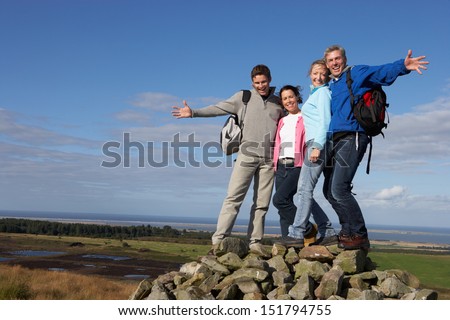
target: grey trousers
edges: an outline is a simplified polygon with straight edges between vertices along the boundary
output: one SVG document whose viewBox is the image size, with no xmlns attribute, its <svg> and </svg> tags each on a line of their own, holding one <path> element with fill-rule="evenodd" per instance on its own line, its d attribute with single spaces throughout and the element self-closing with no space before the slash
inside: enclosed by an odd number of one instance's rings
<svg viewBox="0 0 450 320">
<path fill-rule="evenodd" d="M 265 217 L 270 204 L 274 180 L 274 172 L 272 160 L 251 156 L 247 156 L 239 152 L 232 173 L 228 187 L 227 195 L 223 203 L 218 219 L 216 232 L 212 235 L 212 241 L 213 245 L 218 243 L 230 235 L 240 209 L 249 188 L 253 179 L 253 204 L 251 208 L 247 235 L 250 244 L 258 242 L 262 240 L 264 233 Z"/>
</svg>

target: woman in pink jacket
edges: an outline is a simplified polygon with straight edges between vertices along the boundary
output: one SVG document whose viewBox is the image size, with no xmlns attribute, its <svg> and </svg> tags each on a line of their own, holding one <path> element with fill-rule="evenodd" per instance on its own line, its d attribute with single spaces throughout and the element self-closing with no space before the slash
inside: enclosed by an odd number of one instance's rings
<svg viewBox="0 0 450 320">
<path fill-rule="evenodd" d="M 288 236 L 288 228 L 293 223 L 297 208 L 294 203 L 293 198 L 297 191 L 297 185 L 306 149 L 305 142 L 305 130 L 299 104 L 303 102 L 300 93 L 300 87 L 296 87 L 291 85 L 286 85 L 280 89 L 280 98 L 283 106 L 287 112 L 286 116 L 280 119 L 276 133 L 274 151 L 275 185 L 275 193 L 273 197 L 273 204 L 278 210 L 282 240 Z M 311 223 L 305 234 L 311 233 L 314 229 Z"/>
</svg>

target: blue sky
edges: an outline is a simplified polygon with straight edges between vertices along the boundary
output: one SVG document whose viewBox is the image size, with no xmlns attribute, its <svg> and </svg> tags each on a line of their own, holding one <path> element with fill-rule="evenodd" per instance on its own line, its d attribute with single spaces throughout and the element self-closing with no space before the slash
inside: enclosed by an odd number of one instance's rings
<svg viewBox="0 0 450 320">
<path fill-rule="evenodd" d="M 163 144 L 173 142 L 177 133 L 183 142 L 193 133 L 201 145 L 216 141 L 225 117 L 177 120 L 171 117 L 171 107 L 186 99 L 194 109 L 228 98 L 238 90 L 251 87 L 250 69 L 261 62 L 271 67 L 274 86 L 279 88 L 285 84 L 301 85 L 303 96 L 308 97 L 309 80 L 306 75 L 311 61 L 321 57 L 326 46 L 338 43 L 346 48 L 349 64 L 379 65 L 404 58 L 410 48 L 414 56 L 426 55 L 430 65 L 422 76 L 415 73 L 399 78 L 387 91 L 390 104 L 390 122 L 385 139 L 375 138 L 370 175 L 365 175 L 365 159 L 354 181 L 354 189 L 368 224 L 427 226 L 450 226 L 450 190 L 448 183 L 450 160 L 450 55 L 450 0 L 422 2 L 399 0 L 362 4 L 358 1 L 197 1 L 39 0 L 0 0 L 0 210 L 17 210 L 217 217 L 224 197 L 231 169 L 223 156 L 213 158 L 224 163 L 214 169 L 202 164 L 202 147 L 191 154 L 200 165 L 176 166 L 173 161 L 173 150 L 169 148 L 169 165 L 157 168 L 148 164 L 148 158 L 160 159 Z M 141 143 L 145 148 L 141 154 L 145 167 L 139 167 L 137 147 L 131 148 L 130 166 L 123 166 L 125 133 L 132 142 Z M 108 149 L 121 157 L 121 165 L 108 169 L 101 164 L 114 159 L 105 153 L 104 145 L 119 143 L 121 147 Z M 319 185 L 316 196 L 334 222 L 337 218 L 322 196 Z M 245 218 L 250 205 L 251 191 L 238 217 Z M 267 219 L 278 220 L 276 210 L 271 206 Z M 181 150 L 181 157 L 187 162 L 186 150 Z M 148 156 L 148 143 L 154 143 Z"/>
</svg>

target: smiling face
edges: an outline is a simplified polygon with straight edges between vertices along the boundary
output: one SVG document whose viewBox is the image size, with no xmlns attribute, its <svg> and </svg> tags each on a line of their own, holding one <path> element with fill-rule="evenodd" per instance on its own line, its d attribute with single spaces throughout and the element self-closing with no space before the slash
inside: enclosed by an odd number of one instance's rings
<svg viewBox="0 0 450 320">
<path fill-rule="evenodd" d="M 295 94 L 294 91 L 287 89 L 289 90 L 286 90 L 282 91 L 280 96 L 283 107 L 291 114 L 296 114 L 300 111 L 298 105 L 298 98 Z"/>
<path fill-rule="evenodd" d="M 340 50 L 336 50 L 329 52 L 325 57 L 327 66 L 333 77 L 339 77 L 344 70 L 347 64 L 347 61 L 345 56 L 343 56 Z"/>
<path fill-rule="evenodd" d="M 262 96 L 268 96 L 270 91 L 270 82 L 269 78 L 265 75 L 257 75 L 252 78 L 252 85 L 255 90 Z"/>
<path fill-rule="evenodd" d="M 310 78 L 313 86 L 318 87 L 324 85 L 328 80 L 328 76 L 329 72 L 326 67 L 322 64 L 316 64 L 312 66 L 310 74 Z"/>
</svg>

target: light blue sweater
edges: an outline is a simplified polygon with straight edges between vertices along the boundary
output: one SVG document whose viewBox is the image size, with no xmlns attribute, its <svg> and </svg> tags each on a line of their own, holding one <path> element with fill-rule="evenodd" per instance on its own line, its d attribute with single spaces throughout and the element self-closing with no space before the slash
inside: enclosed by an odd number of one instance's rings
<svg viewBox="0 0 450 320">
<path fill-rule="evenodd" d="M 306 133 L 306 141 L 314 140 L 313 147 L 322 150 L 324 147 L 327 137 L 327 133 L 329 129 L 329 125 L 331 120 L 331 94 L 328 86 L 326 83 L 325 85 L 318 87 L 311 86 L 311 93 L 309 97 L 302 107 L 302 115 L 304 119 L 304 124 Z"/>
</svg>

